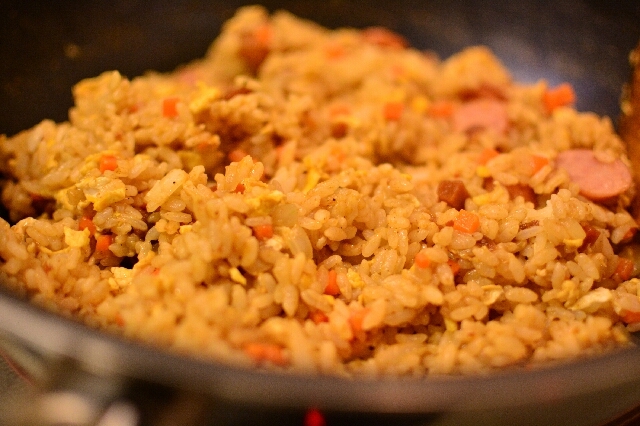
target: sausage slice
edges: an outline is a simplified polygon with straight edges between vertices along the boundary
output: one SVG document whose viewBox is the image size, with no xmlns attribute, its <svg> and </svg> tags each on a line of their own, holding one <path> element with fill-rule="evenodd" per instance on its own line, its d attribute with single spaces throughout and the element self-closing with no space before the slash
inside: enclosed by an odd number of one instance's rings
<svg viewBox="0 0 640 426">
<path fill-rule="evenodd" d="M 504 102 L 493 98 L 480 98 L 462 104 L 453 114 L 453 127 L 455 131 L 462 132 L 469 132 L 478 129 L 488 129 L 500 134 L 505 133 L 508 127 L 508 119 L 506 107 Z"/>
<path fill-rule="evenodd" d="M 585 149 L 575 149 L 561 152 L 556 159 L 557 166 L 566 170 L 571 180 L 579 185 L 581 194 L 592 201 L 603 201 L 617 196 L 628 190 L 632 184 L 632 176 L 628 167 L 619 159 L 612 162 L 604 162 L 599 160 L 595 155 L 593 151 Z"/>
</svg>

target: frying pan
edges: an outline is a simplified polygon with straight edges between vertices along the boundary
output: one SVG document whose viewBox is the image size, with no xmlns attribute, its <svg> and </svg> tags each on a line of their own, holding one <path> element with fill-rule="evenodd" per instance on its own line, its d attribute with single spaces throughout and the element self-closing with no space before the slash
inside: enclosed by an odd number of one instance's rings
<svg viewBox="0 0 640 426">
<path fill-rule="evenodd" d="M 342 379 L 245 370 L 184 357 L 92 330 L 71 320 L 51 314 L 6 291 L 0 289 L 0 340 L 3 351 L 35 382 L 34 393 L 2 406 L 0 422 L 91 424 L 250 424 L 302 424 L 310 409 L 319 409 L 328 425 L 356 424 L 411 424 L 600 425 L 619 417 L 640 404 L 640 349 L 633 348 L 597 357 L 529 371 L 511 370 L 480 377 L 442 377 L 415 379 Z M 630 74 L 627 56 L 640 37 L 640 3 L 634 1 L 602 2 L 587 0 L 523 1 L 405 1 L 360 3 L 352 0 L 263 2 L 270 10 L 285 9 L 330 27 L 382 25 L 405 35 L 416 48 L 432 50 L 444 58 L 468 45 L 487 44 L 521 82 L 533 82 L 542 77 L 552 85 L 569 80 L 578 94 L 577 108 L 617 118 L 621 89 Z M 70 89 L 75 82 L 113 68 L 132 78 L 150 69 L 165 71 L 203 55 L 223 24 L 243 2 L 228 0 L 224 2 L 119 0 L 86 2 L 77 0 L 65 2 L 6 2 L 0 20 L 0 133 L 12 135 L 47 118 L 63 121 L 72 102 Z"/>
</svg>

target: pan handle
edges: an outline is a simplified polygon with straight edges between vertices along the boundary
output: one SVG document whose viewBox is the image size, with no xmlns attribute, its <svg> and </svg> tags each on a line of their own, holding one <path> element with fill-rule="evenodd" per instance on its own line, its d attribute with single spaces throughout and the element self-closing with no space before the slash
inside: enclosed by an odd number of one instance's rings
<svg viewBox="0 0 640 426">
<path fill-rule="evenodd" d="M 192 426 L 209 424 L 208 418 L 211 411 L 211 402 L 202 396 L 159 385 L 126 378 L 98 374 L 85 368 L 77 361 L 62 357 L 47 356 L 37 352 L 7 336 L 0 334 L 0 355 L 14 372 L 15 380 L 23 380 L 23 386 L 15 386 L 19 390 L 0 396 L 0 425 L 29 426 Z"/>
<path fill-rule="evenodd" d="M 39 394 L 34 399 L 30 399 L 29 404 L 34 408 L 27 411 L 15 412 L 11 413 L 11 424 L 22 426 L 106 426 L 140 426 L 140 416 L 137 407 L 127 401 L 119 400 L 114 401 L 104 406 L 87 393 L 68 390 L 58 390 Z"/>
<path fill-rule="evenodd" d="M 81 374 L 77 368 L 62 360 L 47 357 L 37 353 L 5 336 L 0 339 L 0 356 L 6 370 L 6 379 L 13 381 L 14 386 L 10 386 L 5 394 L 0 396 L 0 424 L 9 424 L 19 426 L 83 426 L 87 425 L 104 426 L 138 426 L 140 416 L 137 408 L 131 403 L 115 398 L 121 389 L 116 381 L 107 381 Z"/>
</svg>

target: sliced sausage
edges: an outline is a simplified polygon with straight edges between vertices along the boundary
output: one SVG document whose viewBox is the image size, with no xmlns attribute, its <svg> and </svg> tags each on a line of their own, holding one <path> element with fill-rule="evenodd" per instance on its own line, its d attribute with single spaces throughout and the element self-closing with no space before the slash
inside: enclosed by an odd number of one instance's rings
<svg viewBox="0 0 640 426">
<path fill-rule="evenodd" d="M 388 29 L 381 27 L 370 27 L 362 30 L 362 36 L 365 42 L 371 44 L 386 48 L 401 49 L 406 48 L 409 44 L 405 38 L 398 34 Z"/>
<path fill-rule="evenodd" d="M 530 202 L 536 205 L 537 198 L 535 193 L 533 189 L 529 185 L 521 184 L 515 184 L 511 185 L 506 185 L 505 187 L 509 195 L 509 198 L 512 200 L 519 196 L 523 197 L 525 202 Z M 493 191 L 495 187 L 495 181 L 491 178 L 486 178 L 482 186 L 489 192 Z"/>
<path fill-rule="evenodd" d="M 271 48 L 272 30 L 271 26 L 267 24 L 264 24 L 257 27 L 252 31 L 240 34 L 239 41 L 240 42 L 239 47 L 238 54 L 245 62 L 250 71 L 255 74 L 270 52 Z"/>
<path fill-rule="evenodd" d="M 597 159 L 593 151 L 585 149 L 576 149 L 566 151 L 560 153 L 556 159 L 557 166 L 566 170 L 571 180 L 580 186 L 580 194 L 593 201 L 604 201 L 620 195 L 629 189 L 632 184 L 632 176 L 628 167 L 618 158 L 612 162 L 605 162 Z"/>
<path fill-rule="evenodd" d="M 464 207 L 465 200 L 470 196 L 463 182 L 459 180 L 444 180 L 439 183 L 437 190 L 438 200 L 443 201 L 452 207 L 459 210 Z"/>
<path fill-rule="evenodd" d="M 506 101 L 507 98 L 503 90 L 499 87 L 488 84 L 483 84 L 478 87 L 472 88 L 464 88 L 457 94 L 459 98 L 463 101 L 468 102 L 476 99 L 485 98 L 498 100 L 502 101 Z"/>
<path fill-rule="evenodd" d="M 506 188 L 509 194 L 509 195 L 512 200 L 519 196 L 523 198 L 525 202 L 530 202 L 534 204 L 536 203 L 536 195 L 534 191 L 530 186 L 523 184 L 516 184 L 512 185 L 507 185 Z"/>
<path fill-rule="evenodd" d="M 223 95 L 223 99 L 228 100 L 232 99 L 236 96 L 250 94 L 254 92 L 250 89 L 245 87 L 232 87 L 227 90 Z"/>
<path fill-rule="evenodd" d="M 629 56 L 630 64 L 633 70 L 631 78 L 623 92 L 623 97 L 621 107 L 622 114 L 620 118 L 619 127 L 620 135 L 626 144 L 630 161 L 635 173 L 634 178 L 636 185 L 640 185 L 640 77 L 640 44 L 638 44 Z M 640 194 L 636 194 L 631 207 L 632 214 L 635 220 L 640 222 Z"/>
<path fill-rule="evenodd" d="M 196 83 L 200 76 L 197 69 L 193 68 L 186 68 L 176 73 L 176 78 L 179 82 L 184 83 L 190 86 L 195 86 Z"/>
<path fill-rule="evenodd" d="M 508 126 L 508 118 L 505 102 L 492 98 L 480 98 L 462 104 L 454 113 L 452 118 L 454 130 L 460 132 L 470 132 L 479 129 L 487 129 L 499 134 L 505 133 Z"/>
</svg>

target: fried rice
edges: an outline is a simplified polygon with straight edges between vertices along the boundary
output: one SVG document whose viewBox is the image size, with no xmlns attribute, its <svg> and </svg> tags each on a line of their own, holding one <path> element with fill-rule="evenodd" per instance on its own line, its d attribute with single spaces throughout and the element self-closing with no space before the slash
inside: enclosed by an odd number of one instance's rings
<svg viewBox="0 0 640 426">
<path fill-rule="evenodd" d="M 5 285 L 39 305 L 103 330 L 180 353 L 239 366 L 344 376 L 475 374 L 508 367 L 531 367 L 598 354 L 631 345 L 630 332 L 640 329 L 640 292 L 633 240 L 638 225 L 627 210 L 636 194 L 627 153 L 609 118 L 574 110 L 571 86 L 552 87 L 545 81 L 518 83 L 488 48 L 474 45 L 446 59 L 411 48 L 401 36 L 383 28 L 329 30 L 281 11 L 271 15 L 258 6 L 242 8 L 227 22 L 205 57 L 166 74 L 152 72 L 130 80 L 114 70 L 80 82 L 73 89 L 75 103 L 65 123 L 43 122 L 14 136 L 0 136 L 2 199 L 10 217 L 0 221 L 0 277 Z"/>
</svg>

